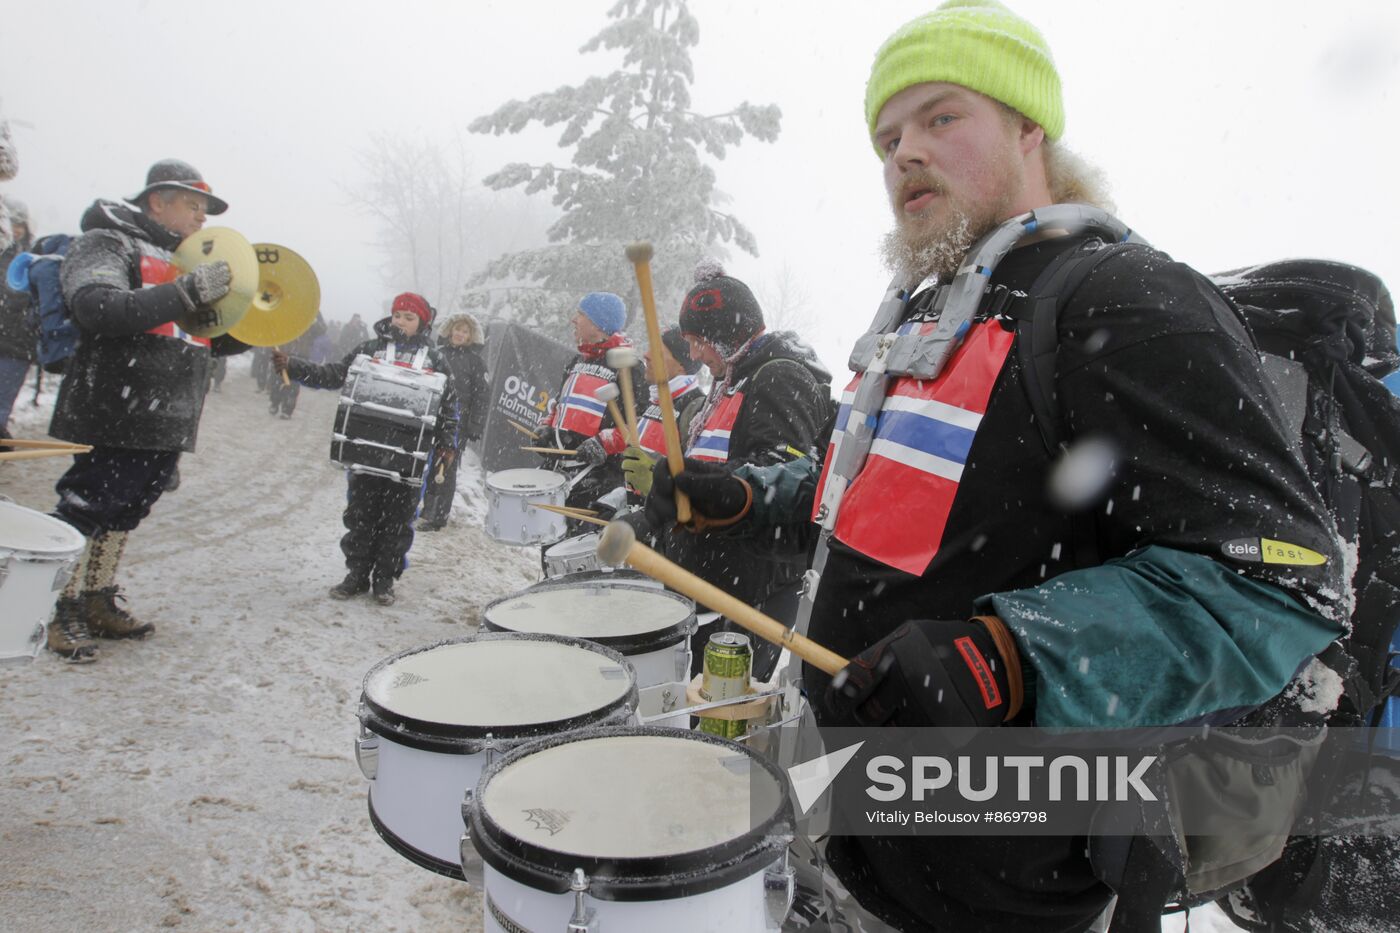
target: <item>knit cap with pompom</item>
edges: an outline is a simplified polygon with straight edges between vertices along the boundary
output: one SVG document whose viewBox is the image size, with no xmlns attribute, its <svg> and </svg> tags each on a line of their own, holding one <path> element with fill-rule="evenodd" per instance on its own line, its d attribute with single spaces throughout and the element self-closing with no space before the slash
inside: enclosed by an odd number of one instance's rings
<svg viewBox="0 0 1400 933">
<path fill-rule="evenodd" d="M 709 341 L 726 357 L 763 329 L 765 325 L 761 309 L 751 290 L 741 281 L 726 274 L 720 262 L 713 258 L 705 258 L 698 263 L 694 271 L 695 284 L 683 301 L 679 319 L 679 330 L 683 335 L 696 337 Z"/>
</svg>

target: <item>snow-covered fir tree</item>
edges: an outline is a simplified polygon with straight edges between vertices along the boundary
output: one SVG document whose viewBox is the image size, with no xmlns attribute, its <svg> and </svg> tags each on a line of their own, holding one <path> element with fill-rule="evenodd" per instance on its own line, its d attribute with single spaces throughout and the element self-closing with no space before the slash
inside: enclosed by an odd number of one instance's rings
<svg viewBox="0 0 1400 933">
<path fill-rule="evenodd" d="M 641 310 L 632 268 L 623 255 L 626 243 L 645 238 L 656 247 L 652 270 L 658 310 L 664 318 L 675 316 L 697 260 L 707 255 L 723 255 L 729 243 L 757 256 L 754 235 L 734 216 L 721 209 L 725 200 L 706 157 L 721 159 L 747 136 L 771 143 L 779 134 L 781 113 L 777 105 L 740 104 L 723 113 L 704 115 L 690 109 L 694 76 L 690 50 L 699 43 L 699 24 L 683 0 L 620 0 L 607 13 L 612 22 L 580 48 L 582 52 L 622 50 L 622 67 L 610 73 L 520 101 L 515 99 L 469 124 L 470 131 L 496 134 L 517 133 L 536 120 L 544 126 L 564 125 L 558 147 L 573 150 L 567 165 L 510 163 L 483 181 L 496 190 L 521 187 L 528 195 L 548 191 L 562 215 L 548 230 L 548 245 L 501 255 L 487 264 L 468 286 L 464 302 L 562 336 L 567 333 L 567 313 L 584 292 L 611 290 L 629 299 L 629 326 Z"/>
</svg>

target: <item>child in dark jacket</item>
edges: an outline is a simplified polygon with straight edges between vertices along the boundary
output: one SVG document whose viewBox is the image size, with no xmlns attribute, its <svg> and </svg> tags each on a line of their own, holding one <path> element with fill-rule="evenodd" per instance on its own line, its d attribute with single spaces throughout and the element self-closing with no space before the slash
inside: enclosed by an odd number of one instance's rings
<svg viewBox="0 0 1400 933">
<path fill-rule="evenodd" d="M 340 539 L 348 570 L 345 580 L 330 589 L 331 598 L 344 600 L 372 590 L 376 602 L 387 606 L 395 602 L 394 581 L 402 574 L 413 539 L 412 524 L 422 491 L 418 486 L 375 475 L 350 471 L 347 476 L 348 491 L 344 522 L 348 532 Z M 317 365 L 275 350 L 270 361 L 276 374 L 286 371 L 292 380 L 313 388 L 338 388 L 344 385 L 350 366 L 359 354 L 386 360 L 392 347 L 393 362 L 412 366 L 421 352 L 423 368 L 448 373 L 436 429 L 434 460 L 450 455 L 457 429 L 457 405 L 451 373 L 439 350 L 431 345 L 429 331 L 434 311 L 422 296 L 407 292 L 395 297 L 390 318 L 379 321 L 374 328 L 376 336 L 351 349 L 341 361 Z M 434 470 L 437 464 L 429 462 L 428 471 Z"/>
</svg>

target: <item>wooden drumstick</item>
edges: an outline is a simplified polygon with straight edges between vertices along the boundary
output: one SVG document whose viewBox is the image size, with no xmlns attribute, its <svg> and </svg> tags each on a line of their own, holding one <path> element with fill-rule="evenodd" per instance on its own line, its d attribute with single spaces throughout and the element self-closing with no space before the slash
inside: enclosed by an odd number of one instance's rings
<svg viewBox="0 0 1400 933">
<path fill-rule="evenodd" d="M 653 254 L 652 244 L 643 241 L 630 244 L 626 249 L 626 255 L 633 264 L 641 295 L 647 327 L 652 371 L 662 415 L 668 465 L 673 477 L 684 471 L 684 458 L 681 448 L 675 413 L 665 373 L 664 350 L 654 299 L 650 269 L 650 260 Z M 691 520 L 691 511 L 688 497 L 678 489 L 674 491 L 678 523 L 689 524 Z"/>
<path fill-rule="evenodd" d="M 847 660 L 673 563 L 636 540 L 635 531 L 626 522 L 614 521 L 608 524 L 599 541 L 596 551 L 601 563 L 610 566 L 619 566 L 624 562 L 678 592 L 734 621 L 755 635 L 786 649 L 829 675 L 834 676 L 847 666 Z"/>
<path fill-rule="evenodd" d="M 91 445 L 82 445 L 64 441 L 35 439 L 2 438 L 0 442 L 0 446 L 21 449 L 36 449 L 86 452 L 91 449 Z"/>
<path fill-rule="evenodd" d="M 542 454 L 557 455 L 572 455 L 577 454 L 575 450 L 551 447 L 527 446 L 523 445 L 518 448 L 523 451 Z"/>
<path fill-rule="evenodd" d="M 592 510 L 587 510 L 556 506 L 540 503 L 527 503 L 535 508 L 557 514 L 583 522 L 604 526 L 611 524 L 606 520 L 598 518 Z"/>
<path fill-rule="evenodd" d="M 636 439 L 639 435 L 634 392 L 631 377 L 631 371 L 640 358 L 632 347 L 617 347 L 606 351 L 605 360 L 607 365 L 617 371 L 622 392 L 624 410 L 627 416 L 627 423 L 630 427 L 634 446 L 640 446 Z"/>
<path fill-rule="evenodd" d="M 0 452 L 0 461 L 17 461 L 62 456 L 71 456 L 92 451 L 92 446 L 76 446 L 71 448 L 53 449 L 37 449 Z M 4 442 L 0 441 L 0 447 Z"/>
<path fill-rule="evenodd" d="M 608 384 L 601 387 L 595 391 L 595 398 L 605 403 L 615 423 L 623 432 L 628 444 L 639 447 L 635 425 L 628 421 L 624 420 L 617 406 L 617 399 L 619 392 L 617 385 Z"/>
</svg>

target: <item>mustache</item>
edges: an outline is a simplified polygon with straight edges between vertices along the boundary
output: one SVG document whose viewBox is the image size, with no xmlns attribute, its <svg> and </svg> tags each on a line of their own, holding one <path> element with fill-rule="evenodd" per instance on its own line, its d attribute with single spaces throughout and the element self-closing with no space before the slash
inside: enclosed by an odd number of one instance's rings
<svg viewBox="0 0 1400 933">
<path fill-rule="evenodd" d="M 925 190 L 940 196 L 947 194 L 946 183 L 929 169 L 919 168 L 911 171 L 901 179 L 892 196 L 892 205 L 898 212 L 915 191 Z"/>
</svg>

